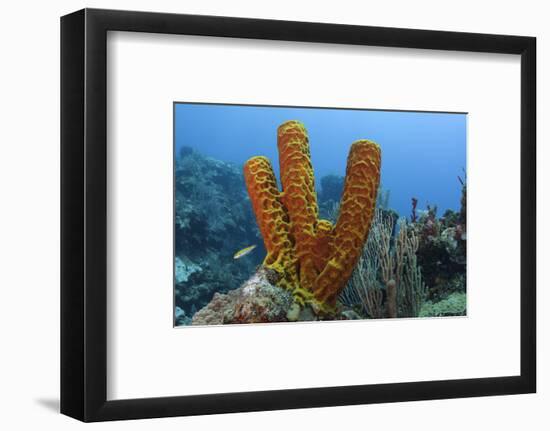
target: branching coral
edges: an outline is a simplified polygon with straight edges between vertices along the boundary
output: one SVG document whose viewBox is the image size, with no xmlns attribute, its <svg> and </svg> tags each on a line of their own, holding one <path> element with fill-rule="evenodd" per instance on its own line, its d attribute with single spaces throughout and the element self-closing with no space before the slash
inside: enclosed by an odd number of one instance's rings
<svg viewBox="0 0 550 431">
<path fill-rule="evenodd" d="M 418 239 L 413 229 L 411 229 L 404 219 L 398 220 L 398 232 L 394 242 L 395 247 L 391 248 L 391 243 L 393 227 L 393 220 L 387 217 L 379 223 L 381 227 L 373 237 L 376 249 L 378 250 L 382 279 L 386 287 L 387 293 L 387 305 L 388 317 L 396 317 L 399 309 L 401 317 L 417 317 L 427 294 L 427 288 L 422 279 L 421 270 L 417 263 Z"/>
<path fill-rule="evenodd" d="M 271 164 L 267 158 L 260 156 L 249 159 L 244 166 L 245 180 L 256 218 L 267 251 L 264 266 L 280 274 L 279 285 L 293 292 L 296 299 L 303 304 L 307 302 L 329 308 L 334 305 L 338 295 L 344 288 L 360 256 L 371 225 L 380 177 L 380 147 L 369 140 L 359 140 L 352 144 L 348 158 L 344 188 L 338 218 L 335 224 L 318 218 L 318 208 L 307 133 L 302 123 L 290 120 L 278 128 L 278 145 L 282 190 L 278 190 L 275 176 Z"/>
<path fill-rule="evenodd" d="M 402 311 L 403 317 L 417 317 L 424 302 L 427 296 L 427 287 L 422 278 L 421 269 L 417 262 L 417 254 L 419 242 L 413 229 L 410 229 L 405 220 L 400 220 L 399 225 L 399 233 L 396 240 L 396 255 L 400 261 L 396 262 L 395 271 L 395 281 L 397 288 L 397 300 Z"/>
<path fill-rule="evenodd" d="M 398 222 L 398 234 L 393 238 L 394 222 L 390 215 L 386 215 L 383 210 L 377 209 L 369 237 L 348 287 L 345 292 L 344 299 L 349 300 L 359 299 L 368 315 L 373 318 L 388 317 L 417 317 L 426 298 L 427 288 L 422 279 L 420 267 L 417 262 L 418 239 L 413 229 L 402 218 Z M 385 286 L 386 298 L 385 307 L 382 306 L 382 285 Z"/>
<path fill-rule="evenodd" d="M 344 303 L 349 305 L 356 304 L 361 304 L 365 312 L 372 318 L 381 318 L 385 317 L 385 310 L 383 304 L 384 294 L 377 276 L 380 271 L 380 259 L 385 256 L 380 247 L 383 243 L 380 239 L 380 236 L 385 233 L 385 219 L 381 210 L 377 209 L 373 221 L 367 242 L 365 243 L 362 254 L 359 259 L 351 278 L 347 288 L 342 293 L 342 298 Z"/>
</svg>

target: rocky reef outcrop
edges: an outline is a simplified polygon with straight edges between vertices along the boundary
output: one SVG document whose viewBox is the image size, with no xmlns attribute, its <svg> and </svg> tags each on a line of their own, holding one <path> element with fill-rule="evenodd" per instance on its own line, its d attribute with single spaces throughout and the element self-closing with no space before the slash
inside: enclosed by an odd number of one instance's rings
<svg viewBox="0 0 550 431">
<path fill-rule="evenodd" d="M 268 323 L 321 320 L 349 320 L 358 319 L 359 315 L 352 310 L 341 306 L 333 313 L 324 316 L 317 310 L 312 308 L 310 304 L 302 306 L 295 301 L 290 291 L 276 285 L 279 276 L 275 271 L 262 267 L 248 280 L 240 287 L 224 294 L 216 292 L 209 304 L 194 314 L 191 325 L 210 325 L 256 323 Z"/>
<path fill-rule="evenodd" d="M 255 274 L 241 287 L 230 291 L 226 294 L 215 293 L 211 302 L 195 314 L 192 320 L 192 325 L 206 325 L 240 323 L 264 323 L 285 321 L 294 301 L 290 292 L 274 285 L 269 280 L 272 275 L 268 270 L 262 268 Z"/>
<path fill-rule="evenodd" d="M 194 313 L 208 303 L 216 292 L 225 292 L 239 286 L 253 274 L 257 266 L 266 254 L 257 228 L 246 191 L 241 169 L 235 165 L 206 157 L 189 147 L 183 147 L 176 156 L 175 167 L 175 288 L 176 324 L 189 324 Z M 259 247 L 243 259 L 234 260 L 233 256 L 236 251 L 255 244 Z"/>
</svg>

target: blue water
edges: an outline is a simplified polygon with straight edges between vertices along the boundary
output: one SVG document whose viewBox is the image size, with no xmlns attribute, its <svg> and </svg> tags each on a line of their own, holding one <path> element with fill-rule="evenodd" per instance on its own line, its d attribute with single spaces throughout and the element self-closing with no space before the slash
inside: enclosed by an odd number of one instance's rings
<svg viewBox="0 0 550 431">
<path fill-rule="evenodd" d="M 467 114 L 436 113 L 271 107 L 227 105 L 187 104 L 175 104 L 175 143 L 177 152 L 182 146 L 190 146 L 205 155 L 241 166 L 251 156 L 262 155 L 269 157 L 278 177 L 278 159 L 276 137 L 277 126 L 288 120 L 298 120 L 304 123 L 309 135 L 312 161 L 317 182 L 324 176 L 330 174 L 344 175 L 348 151 L 351 144 L 358 139 L 369 139 L 378 143 L 382 150 L 382 168 L 381 179 L 382 187 L 391 191 L 389 206 L 405 217 L 411 213 L 411 197 L 418 198 L 418 209 L 425 209 L 427 205 L 438 205 L 440 216 L 445 209 L 460 210 L 461 186 L 456 176 L 464 177 L 466 158 Z"/>
</svg>

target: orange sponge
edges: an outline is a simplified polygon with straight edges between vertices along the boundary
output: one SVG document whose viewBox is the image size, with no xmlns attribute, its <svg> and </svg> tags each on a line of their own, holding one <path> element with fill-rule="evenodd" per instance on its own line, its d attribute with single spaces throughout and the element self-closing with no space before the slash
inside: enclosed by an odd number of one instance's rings
<svg viewBox="0 0 550 431">
<path fill-rule="evenodd" d="M 315 268 L 313 259 L 318 213 L 317 201 L 307 133 L 303 124 L 296 121 L 289 121 L 278 127 L 278 145 L 281 181 L 282 185 L 282 201 L 288 212 L 292 235 L 295 241 L 295 251 L 300 267 L 299 275 L 301 287 L 307 290 L 311 290 L 317 274 Z"/>
<path fill-rule="evenodd" d="M 314 296 L 322 302 L 331 303 L 335 301 L 340 291 L 344 289 L 353 271 L 367 239 L 374 213 L 377 193 L 379 185 L 381 154 L 379 146 L 369 140 L 359 140 L 352 145 L 348 158 L 343 195 L 341 201 L 338 219 L 332 232 L 332 240 L 329 259 L 325 267 L 315 281 Z"/>
<path fill-rule="evenodd" d="M 314 302 L 324 308 L 333 306 L 339 293 L 345 286 L 356 264 L 368 235 L 374 211 L 380 175 L 381 153 L 377 144 L 366 140 L 357 141 L 351 147 L 348 159 L 344 189 L 338 219 L 334 227 L 330 221 L 318 219 L 318 208 L 307 133 L 305 127 L 299 121 L 289 121 L 278 127 L 278 145 L 282 190 L 278 190 L 275 175 L 268 159 L 261 156 L 253 157 L 245 163 L 244 172 L 245 180 L 256 218 L 267 252 L 263 265 L 274 270 L 280 275 L 279 285 L 292 291 L 299 302 Z"/>
<path fill-rule="evenodd" d="M 293 247 L 294 245 L 290 235 L 290 225 L 286 210 L 282 204 L 276 180 L 270 161 L 266 157 L 259 156 L 249 159 L 244 165 L 244 177 L 259 229 L 262 235 L 267 253 L 263 263 L 267 267 L 276 271 L 282 280 L 278 283 L 283 287 L 293 291 L 297 286 L 296 264 Z"/>
</svg>

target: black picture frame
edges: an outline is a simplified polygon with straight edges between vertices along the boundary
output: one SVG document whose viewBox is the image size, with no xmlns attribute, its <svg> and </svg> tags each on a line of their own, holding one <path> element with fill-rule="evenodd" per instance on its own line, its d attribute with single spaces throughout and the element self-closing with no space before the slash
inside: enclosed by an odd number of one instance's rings
<svg viewBox="0 0 550 431">
<path fill-rule="evenodd" d="M 61 413 L 85 421 L 98 421 L 330 406 L 529 393 L 536 392 L 536 38 L 528 37 L 373 27 L 252 19 L 90 9 L 84 9 L 61 18 Z M 107 72 L 107 31 L 119 31 L 194 35 L 307 42 L 512 54 L 521 55 L 521 332 L 521 374 L 516 376 L 314 388 L 117 400 L 107 402 L 107 175 Z"/>
</svg>

